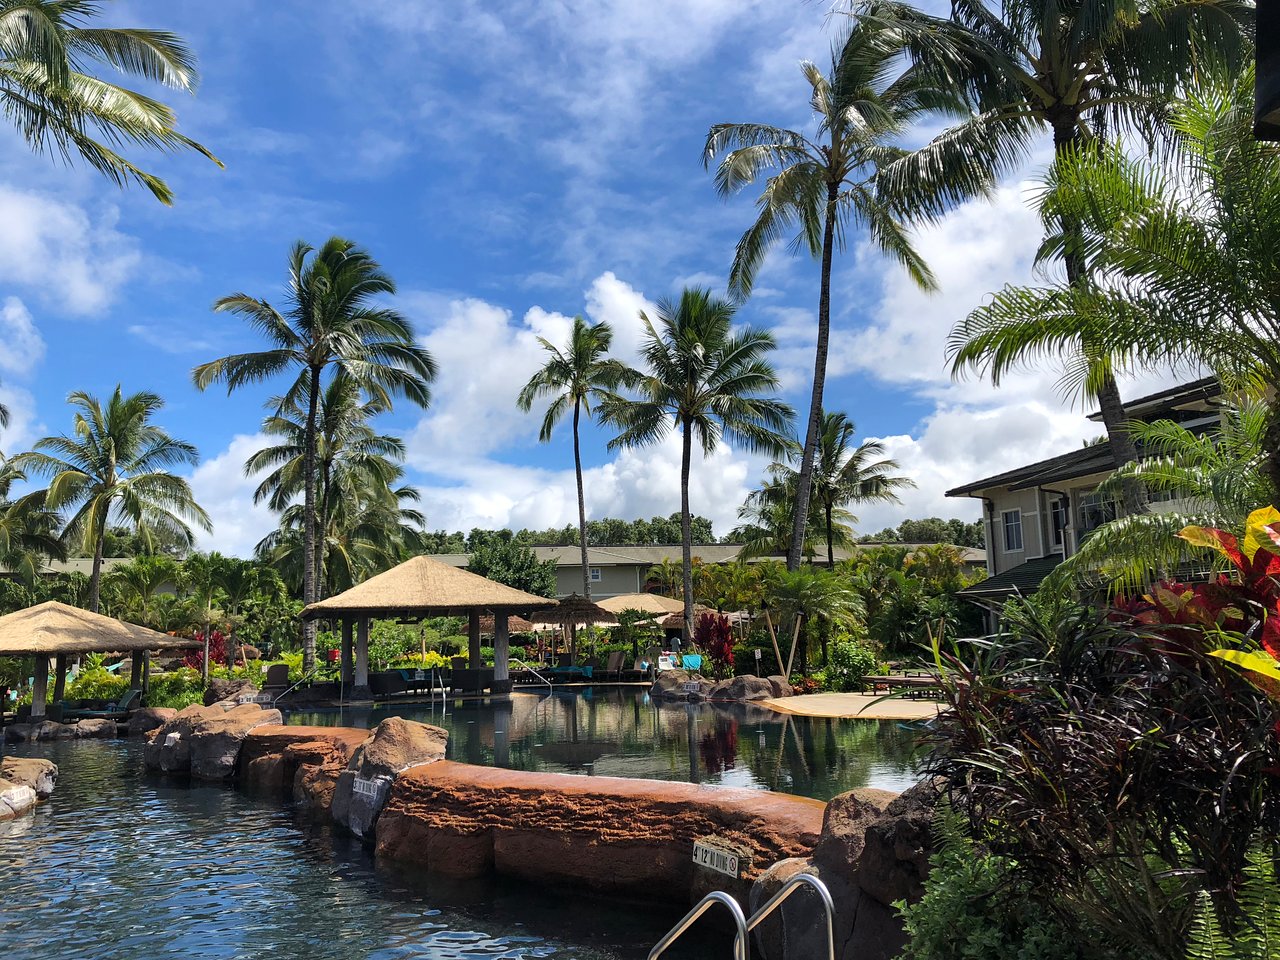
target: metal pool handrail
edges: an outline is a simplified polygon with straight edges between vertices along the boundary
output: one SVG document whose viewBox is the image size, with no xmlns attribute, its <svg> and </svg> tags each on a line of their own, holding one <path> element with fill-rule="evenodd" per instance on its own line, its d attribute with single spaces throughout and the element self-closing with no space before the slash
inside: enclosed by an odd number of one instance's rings
<svg viewBox="0 0 1280 960">
<path fill-rule="evenodd" d="M 833 926 L 834 904 L 827 886 L 813 874 L 800 873 L 787 880 L 776 894 L 755 912 L 747 922 L 747 931 L 753 930 L 766 919 L 793 893 L 802 886 L 808 886 L 815 890 L 822 902 L 825 914 L 827 942 L 827 960 L 835 960 Z"/>
<path fill-rule="evenodd" d="M 271 699 L 272 707 L 281 699 L 303 684 L 315 678 L 319 673 L 318 668 L 313 668 L 313 670 L 306 674 L 296 682 L 290 686 L 280 694 Z M 340 699 L 342 695 L 340 691 Z"/>
<path fill-rule="evenodd" d="M 714 891 L 708 894 L 671 929 L 648 954 L 648 960 L 656 960 L 708 910 L 714 905 L 718 903 L 726 907 L 732 915 L 737 931 L 734 944 L 734 960 L 749 960 L 748 929 L 747 922 L 741 907 L 733 897 L 722 891 Z"/>
<path fill-rule="evenodd" d="M 527 663 L 517 658 L 509 658 L 509 663 L 517 665 L 537 678 L 548 686 L 549 692 L 553 692 L 554 688 L 552 682 Z"/>
</svg>

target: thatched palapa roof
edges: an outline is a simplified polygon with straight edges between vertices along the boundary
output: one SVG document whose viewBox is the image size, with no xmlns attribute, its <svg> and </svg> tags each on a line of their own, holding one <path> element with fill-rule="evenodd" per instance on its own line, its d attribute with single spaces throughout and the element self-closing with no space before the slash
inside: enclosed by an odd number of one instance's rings
<svg viewBox="0 0 1280 960">
<path fill-rule="evenodd" d="M 555 607 L 556 600 L 533 595 L 438 561 L 428 556 L 417 556 L 373 577 L 336 596 L 310 604 L 301 614 L 304 619 L 345 616 L 386 618 L 416 616 L 456 616 L 478 611 L 513 613 Z"/>
<path fill-rule="evenodd" d="M 616 624 L 616 614 L 575 593 L 560 601 L 559 605 L 553 609 L 540 611 L 531 617 L 535 624 L 566 624 L 580 626 L 591 624 Z"/>
<path fill-rule="evenodd" d="M 50 601 L 0 617 L 0 656 L 75 654 L 94 652 L 118 652 L 192 648 L 196 645 L 189 639 L 179 639 L 150 629 L 54 601 Z"/>
<path fill-rule="evenodd" d="M 628 610 L 636 610 L 657 616 L 682 611 L 684 606 L 681 600 L 652 593 L 634 593 L 605 598 L 598 603 L 600 607 L 615 614 Z"/>
<path fill-rule="evenodd" d="M 528 620 L 516 615 L 511 615 L 508 619 L 508 633 L 513 634 L 521 634 L 533 631 L 533 624 Z M 495 617 L 490 615 L 480 617 L 480 631 L 482 635 L 493 635 L 495 631 Z"/>
</svg>

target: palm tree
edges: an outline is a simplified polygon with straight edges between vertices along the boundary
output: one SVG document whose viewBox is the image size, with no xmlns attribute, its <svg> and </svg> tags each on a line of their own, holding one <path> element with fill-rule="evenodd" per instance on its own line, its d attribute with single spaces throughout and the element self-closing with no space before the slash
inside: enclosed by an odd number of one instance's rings
<svg viewBox="0 0 1280 960">
<path fill-rule="evenodd" d="M 65 541 L 76 541 L 93 556 L 89 601 L 90 610 L 98 612 L 104 532 L 109 524 L 127 524 L 150 543 L 156 533 L 189 545 L 195 541 L 188 520 L 207 530 L 212 530 L 208 515 L 195 501 L 188 481 L 170 472 L 171 467 L 197 464 L 199 455 L 193 445 L 174 438 L 150 421 L 165 402 L 155 394 L 142 392 L 125 396 L 118 385 L 105 407 L 94 397 L 80 390 L 69 395 L 68 402 L 77 411 L 73 420 L 73 434 L 42 438 L 32 451 L 14 457 L 13 465 L 29 473 L 51 477 L 48 489 L 40 493 L 48 510 L 74 509 L 62 532 Z"/>
<path fill-rule="evenodd" d="M 994 175 L 1018 169 L 1039 134 L 1047 129 L 1053 136 L 1055 160 L 1097 146 L 1100 131 L 1130 132 L 1152 141 L 1166 124 L 1168 102 L 1184 84 L 1217 60 L 1238 66 L 1247 56 L 1252 5 L 1241 0 L 1162 0 L 1141 4 L 1094 0 L 1063 4 L 1056 0 L 1003 0 L 994 11 L 985 0 L 957 0 L 949 18 L 932 17 L 896 1 L 879 4 L 867 15 L 885 28 L 903 31 L 918 68 L 961 89 L 978 110 L 949 133 L 965 141 L 984 140 Z M 1137 458 L 1113 368 L 1117 358 L 1089 338 L 1076 343 L 1119 464 Z M 1062 257 L 1068 284 L 1085 283 L 1089 268 L 1071 222 L 1066 222 L 1055 254 Z M 1133 490 L 1129 509 L 1142 510 L 1141 491 Z"/>
<path fill-rule="evenodd" d="M 26 475 L 9 460 L 0 457 L 0 562 L 24 584 L 29 587 L 37 582 L 49 559 L 66 559 L 67 550 L 58 533 L 59 519 L 57 513 L 46 508 L 41 497 L 27 496 L 16 501 L 10 500 L 13 483 L 26 481 Z"/>
<path fill-rule="evenodd" d="M 639 314 L 647 333 L 641 353 L 646 371 L 628 379 L 639 395 L 633 400 L 612 392 L 600 401 L 601 420 L 621 430 L 609 445 L 610 449 L 648 445 L 659 441 L 674 429 L 681 434 L 681 517 L 685 640 L 691 635 L 693 602 L 689 484 L 694 435 L 705 455 L 712 453 L 722 438 L 751 450 L 777 454 L 787 448 L 786 433 L 795 417 L 791 407 L 766 392 L 778 389 L 778 377 L 766 357 L 776 347 L 772 335 L 749 327 L 733 332 L 734 306 L 703 289 L 685 288 L 678 302 L 660 301 L 656 325 L 643 311 Z"/>
<path fill-rule="evenodd" d="M 116 616 L 129 619 L 153 628 L 157 626 L 154 607 L 156 599 L 166 587 L 175 587 L 179 585 L 182 571 L 172 558 L 164 556 L 140 556 L 111 570 L 104 578 L 104 586 L 109 589 L 111 600 L 110 606 Z"/>
<path fill-rule="evenodd" d="M 787 466 L 774 462 L 768 471 L 770 475 L 759 488 L 751 492 L 737 514 L 741 523 L 729 533 L 730 540 L 744 544 L 741 555 L 750 558 L 788 555 L 794 533 L 793 526 L 795 495 L 795 477 L 778 476 L 776 467 L 787 472 Z M 816 542 L 822 537 L 822 517 L 816 499 L 811 504 L 801 551 L 803 557 L 812 558 Z M 854 519 L 847 511 L 839 510 L 833 514 L 833 535 L 843 547 L 853 539 L 847 523 Z"/>
<path fill-rule="evenodd" d="M 244 606 L 252 597 L 281 592 L 284 586 L 275 572 L 254 562 L 235 558 L 224 558 L 217 568 L 214 581 L 223 605 L 227 631 L 227 654 L 230 665 L 235 662 L 238 651 L 236 637 Z"/>
<path fill-rule="evenodd" d="M 798 568 L 811 497 L 812 473 L 820 432 L 830 332 L 832 260 L 835 251 L 859 225 L 883 253 L 900 263 L 919 286 L 929 291 L 936 286 L 932 274 L 910 242 L 911 222 L 937 218 L 949 204 L 987 190 L 992 162 L 979 138 L 940 137 L 913 151 L 901 145 L 917 120 L 932 112 L 967 117 L 967 106 L 948 81 L 912 65 L 897 73 L 905 42 L 902 30 L 884 27 L 874 16 L 856 19 L 845 41 L 834 51 L 829 75 L 809 61 L 802 65 L 818 120 L 816 136 L 759 123 L 723 123 L 711 127 L 703 154 L 707 166 L 719 158 L 715 183 L 721 196 L 733 195 L 772 170 L 757 204 L 760 215 L 739 240 L 729 278 L 730 291 L 739 298 L 749 296 L 757 271 L 775 243 L 795 228 L 794 248 L 805 248 L 822 265 L 813 387 L 797 486 L 788 568 Z"/>
<path fill-rule="evenodd" d="M 147 188 L 159 201 L 170 205 L 173 195 L 163 180 L 140 169 L 114 150 L 118 145 L 131 143 L 166 151 L 193 150 L 222 165 L 205 147 L 176 131 L 176 116 L 170 107 L 150 97 L 84 72 L 91 63 L 182 91 L 194 92 L 198 79 L 193 56 L 181 39 L 170 32 L 137 28 L 121 29 L 88 26 L 102 4 L 94 0 L 0 0 L 0 109 L 35 152 L 53 155 L 68 163 L 78 157 L 120 186 L 135 182 Z"/>
<path fill-rule="evenodd" d="M 388 485 L 399 478 L 406 448 L 400 438 L 375 433 L 368 421 L 387 409 L 379 400 L 363 398 L 357 384 L 346 376 L 337 376 L 328 383 L 321 397 L 317 433 L 317 516 L 328 517 L 332 506 L 351 496 L 354 486 L 362 481 L 361 475 L 368 474 L 372 482 Z M 286 509 L 304 489 L 305 463 L 306 413 L 296 405 L 278 398 L 269 404 L 278 411 L 264 419 L 261 431 L 283 441 L 254 453 L 245 464 L 246 476 L 269 471 L 254 492 L 254 503 L 266 501 L 278 513 Z M 325 539 L 318 537 L 314 554 L 314 579 L 317 584 L 325 584 Z"/>
<path fill-rule="evenodd" d="M 765 587 L 765 597 L 768 605 L 782 614 L 781 622 L 791 621 L 791 647 L 785 666 L 785 675 L 790 677 L 798 651 L 800 674 L 808 675 L 807 637 L 805 627 L 809 621 L 820 623 L 825 638 L 833 627 L 854 629 L 864 622 L 865 608 L 862 599 L 846 580 L 834 572 L 805 567 L 796 571 L 778 570 L 769 572 Z"/>
<path fill-rule="evenodd" d="M 202 662 L 202 675 L 207 681 L 209 674 L 209 652 L 214 606 L 219 596 L 219 576 L 229 559 L 215 551 L 207 554 L 193 553 L 184 560 L 180 573 L 179 584 L 198 611 L 203 633 L 204 656 Z M 233 660 L 228 650 L 228 662 L 232 664 Z"/>
<path fill-rule="evenodd" d="M 266 301 L 239 292 L 218 300 L 213 309 L 241 316 L 270 340 L 270 350 L 228 356 L 196 367 L 192 372 L 194 384 L 202 390 L 216 382 L 226 383 L 228 392 L 294 368 L 299 374 L 281 399 L 280 412 L 305 403 L 303 537 L 303 599 L 307 604 L 318 599 L 319 584 L 316 579 L 318 410 L 325 370 L 332 367 L 389 410 L 392 395 L 402 395 L 425 409 L 431 400 L 428 385 L 435 375 L 435 364 L 428 352 L 416 343 L 410 322 L 394 310 L 379 304 L 379 298 L 395 293 L 395 284 L 370 255 L 350 241 L 334 236 L 317 251 L 302 241 L 294 244 L 289 263 L 290 282 L 285 314 Z M 304 669 L 311 670 L 315 661 L 315 621 L 304 622 Z"/>
<path fill-rule="evenodd" d="M 607 323 L 588 324 L 581 316 L 575 316 L 568 344 L 562 350 L 540 336 L 539 343 L 550 356 L 519 392 L 517 406 L 527 413 L 538 398 L 553 397 L 544 417 L 539 434 L 539 442 L 549 442 L 555 426 L 571 407 L 572 411 L 573 445 L 579 516 L 579 532 L 584 598 L 590 601 L 590 574 L 586 515 L 581 462 L 579 429 L 581 413 L 592 416 L 592 405 L 629 380 L 631 371 L 618 360 L 606 358 L 612 339 L 612 331 Z"/>
</svg>

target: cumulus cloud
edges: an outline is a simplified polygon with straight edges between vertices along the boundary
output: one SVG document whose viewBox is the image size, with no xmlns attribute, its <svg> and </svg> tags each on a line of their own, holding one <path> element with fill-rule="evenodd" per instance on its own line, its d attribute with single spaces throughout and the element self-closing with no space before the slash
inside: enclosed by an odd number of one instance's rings
<svg viewBox="0 0 1280 960">
<path fill-rule="evenodd" d="M 122 286 L 134 275 L 142 259 L 135 239 L 117 230 L 117 210 L 110 206 L 94 217 L 80 206 L 42 194 L 0 184 L 0 282 L 29 287 L 39 299 L 74 314 L 89 315 L 99 313 L 112 303 Z"/>
<path fill-rule="evenodd" d="M 45 356 L 45 342 L 36 327 L 30 312 L 19 298 L 11 296 L 5 298 L 0 308 L 0 370 L 27 376 Z"/>
<path fill-rule="evenodd" d="M 266 505 L 253 503 L 253 493 L 258 481 L 244 475 L 244 464 L 251 455 L 268 445 L 268 438 L 261 433 L 249 435 L 237 434 L 223 452 L 197 466 L 189 478 L 196 501 L 208 512 L 213 524 L 212 534 L 197 530 L 197 545 L 199 550 L 217 550 L 225 554 L 247 558 L 252 556 L 255 544 L 277 525 L 276 517 Z"/>
</svg>

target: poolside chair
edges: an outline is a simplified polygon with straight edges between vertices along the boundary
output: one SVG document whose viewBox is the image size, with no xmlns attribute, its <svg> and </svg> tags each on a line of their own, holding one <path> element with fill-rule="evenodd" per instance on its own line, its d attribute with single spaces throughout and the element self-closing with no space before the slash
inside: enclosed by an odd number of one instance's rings
<svg viewBox="0 0 1280 960">
<path fill-rule="evenodd" d="M 63 722 L 67 722 L 83 719 L 100 719 L 127 720 L 130 714 L 140 706 L 142 691 L 135 688 L 129 690 L 113 703 L 108 703 L 103 709 L 64 709 L 62 716 Z"/>
<path fill-rule="evenodd" d="M 656 660 L 650 660 L 643 657 L 636 657 L 632 668 L 621 670 L 620 679 L 625 682 L 638 682 L 651 680 Z"/>
<path fill-rule="evenodd" d="M 267 669 L 261 692 L 265 695 L 271 696 L 273 700 L 286 692 L 290 686 L 289 679 L 289 668 L 286 663 L 271 664 Z"/>
<path fill-rule="evenodd" d="M 606 664 L 601 673 L 601 679 L 607 680 L 611 678 L 615 680 L 621 680 L 622 671 L 625 655 L 625 651 L 615 651 L 610 653 Z"/>
</svg>

